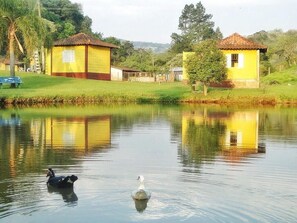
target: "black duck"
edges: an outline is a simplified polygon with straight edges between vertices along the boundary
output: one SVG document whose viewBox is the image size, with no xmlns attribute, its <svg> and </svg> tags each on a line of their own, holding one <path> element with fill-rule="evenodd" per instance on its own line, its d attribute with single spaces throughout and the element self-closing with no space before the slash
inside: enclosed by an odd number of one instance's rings
<svg viewBox="0 0 297 223">
<path fill-rule="evenodd" d="M 50 168 L 48 170 L 47 177 L 49 177 L 48 182 L 47 180 L 47 185 L 56 188 L 73 188 L 74 181 L 75 182 L 78 178 L 78 177 L 74 175 L 68 176 L 55 176 L 55 175 L 54 171 Z"/>
</svg>

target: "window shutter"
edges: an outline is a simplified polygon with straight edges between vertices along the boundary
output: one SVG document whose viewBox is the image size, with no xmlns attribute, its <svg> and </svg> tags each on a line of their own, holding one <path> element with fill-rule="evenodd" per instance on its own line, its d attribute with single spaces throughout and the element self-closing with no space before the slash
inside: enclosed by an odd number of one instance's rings
<svg viewBox="0 0 297 223">
<path fill-rule="evenodd" d="M 231 68 L 231 54 L 226 54 L 226 58 L 227 62 L 226 60 L 227 68 Z"/>
<path fill-rule="evenodd" d="M 238 54 L 238 68 L 243 68 L 244 66 L 244 55 L 242 54 Z"/>
</svg>

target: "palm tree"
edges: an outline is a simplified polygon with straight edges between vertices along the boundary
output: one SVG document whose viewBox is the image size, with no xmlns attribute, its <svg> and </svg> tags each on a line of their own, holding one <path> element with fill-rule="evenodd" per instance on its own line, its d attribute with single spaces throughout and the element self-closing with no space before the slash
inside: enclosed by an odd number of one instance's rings
<svg viewBox="0 0 297 223">
<path fill-rule="evenodd" d="M 24 53 L 24 48 L 28 54 L 32 55 L 34 49 L 35 49 L 43 44 L 46 35 L 47 27 L 46 21 L 40 17 L 35 9 L 36 4 L 36 0 L 0 0 L 0 31 L 5 31 L 7 35 L 8 41 L 9 52 L 10 60 L 10 76 L 15 77 L 15 49 L 17 49 Z"/>
</svg>

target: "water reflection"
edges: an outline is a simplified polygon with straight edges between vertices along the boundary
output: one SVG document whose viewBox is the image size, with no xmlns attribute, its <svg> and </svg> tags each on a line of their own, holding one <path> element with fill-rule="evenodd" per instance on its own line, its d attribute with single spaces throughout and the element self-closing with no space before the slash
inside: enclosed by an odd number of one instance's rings
<svg viewBox="0 0 297 223">
<path fill-rule="evenodd" d="M 48 118 L 41 120 L 32 122 L 32 128 L 34 131 L 32 132 L 34 144 L 39 144 L 40 140 L 46 142 L 43 144 L 55 149 L 64 149 L 66 148 L 82 150 L 91 150 L 95 148 L 100 148 L 105 147 L 110 145 L 111 138 L 110 127 L 110 116 L 99 116 L 95 117 L 85 117 L 63 118 Z"/>
<path fill-rule="evenodd" d="M 60 189 L 48 186 L 47 189 L 48 187 L 48 192 L 50 193 L 54 193 L 59 194 L 61 195 L 64 202 L 69 203 L 76 205 L 78 200 L 78 198 L 76 194 L 73 189 L 74 188 L 62 188 Z"/>
<path fill-rule="evenodd" d="M 20 117 L 16 114 L 12 113 L 9 117 L 2 117 L 1 115 L 0 120 L 0 126 L 19 126 L 21 123 Z"/>
<path fill-rule="evenodd" d="M 182 106 L 178 107 L 148 106 L 143 105 L 112 108 L 53 108 L 47 113 L 47 109 L 37 109 L 5 111 L 0 115 L 0 219 L 9 222 L 18 222 L 22 218 L 26 222 L 51 222 L 48 213 L 55 213 L 67 222 L 78 222 L 87 217 L 90 222 L 100 221 L 105 222 L 174 222 L 178 221 L 195 222 L 217 222 L 224 218 L 228 222 L 268 222 L 279 221 L 296 222 L 296 209 L 294 205 L 297 198 L 295 190 L 296 179 L 297 110 L 267 111 L 256 109 L 244 109 Z M 50 166 L 62 173 L 70 169 L 81 178 L 73 190 L 53 190 L 47 188 L 43 171 Z M 134 185 L 130 177 L 141 173 L 149 176 L 151 187 L 156 195 L 148 201 L 131 201 L 130 192 Z M 259 143 L 267 143 L 267 155 L 259 153 Z"/>
<path fill-rule="evenodd" d="M 138 200 L 134 199 L 135 205 L 135 209 L 140 213 L 144 212 L 144 211 L 147 207 L 148 200 Z"/>
<path fill-rule="evenodd" d="M 201 164 L 201 162 L 206 160 L 210 163 L 217 156 L 222 154 L 227 161 L 235 162 L 244 157 L 258 153 L 258 146 L 259 142 L 258 137 L 258 127 L 259 115 L 258 111 L 249 110 L 245 111 L 216 111 L 205 109 L 187 111 L 182 114 L 182 147 L 181 154 L 183 163 L 188 164 L 188 163 Z"/>
<path fill-rule="evenodd" d="M 7 115 L 1 119 L 0 126 L 0 144 L 1 148 L 0 153 L 0 201 L 8 205 L 18 202 L 16 198 L 16 191 L 22 194 L 24 189 L 28 186 L 32 192 L 32 184 L 36 187 L 41 182 L 45 185 L 45 180 L 30 177 L 29 173 L 35 173 L 43 176 L 44 170 L 49 166 L 57 166 L 61 165 L 68 166 L 76 165 L 79 161 L 73 158 L 88 154 L 93 151 L 104 150 L 109 147 L 111 142 L 110 117 L 109 115 L 85 117 L 78 117 L 80 116 L 66 118 L 54 117 L 39 118 L 35 117 L 27 119 L 13 113 L 12 115 Z M 63 200 L 69 204 L 75 205 L 78 199 L 77 196 L 73 190 L 59 190 L 49 189 L 47 192 L 60 194 Z M 5 205 L 0 205 L 0 212 L 10 209 Z M 26 192 L 30 196 L 34 194 Z"/>
<path fill-rule="evenodd" d="M 99 116 L 97 117 L 56 118 L 45 118 L 31 119 L 20 124 L 20 119 L 18 119 L 18 125 L 13 125 L 17 122 L 5 122 L 5 125 L 0 125 L 0 138 L 1 152 L 3 159 L 1 163 L 2 177 L 15 177 L 23 171 L 28 172 L 34 171 L 38 172 L 42 171 L 42 163 L 51 163 L 55 164 L 57 159 L 65 164 L 73 164 L 73 156 L 87 153 L 93 150 L 108 148 L 111 142 L 110 123 L 110 116 Z M 57 153 L 52 150 L 62 149 L 63 153 Z M 66 148 L 70 151 L 64 151 Z M 31 148 L 35 148 L 33 151 Z"/>
</svg>

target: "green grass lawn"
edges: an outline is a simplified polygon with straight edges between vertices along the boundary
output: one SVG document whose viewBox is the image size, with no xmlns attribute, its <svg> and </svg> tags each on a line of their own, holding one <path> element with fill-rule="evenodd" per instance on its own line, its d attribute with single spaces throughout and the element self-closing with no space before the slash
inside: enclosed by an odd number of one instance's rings
<svg viewBox="0 0 297 223">
<path fill-rule="evenodd" d="M 23 82 L 20 88 L 14 89 L 8 85 L 4 85 L 0 91 L 0 97 L 13 99 L 20 98 L 55 98 L 57 99 L 62 98 L 66 99 L 83 98 L 96 99 L 106 101 L 151 101 L 174 100 L 179 100 L 192 93 L 189 87 L 179 82 L 171 83 L 149 83 L 104 81 L 80 79 L 60 77 L 54 77 L 40 74 L 30 73 L 17 73 L 16 75 L 21 77 Z M 1 72 L 0 76 L 8 76 L 8 72 Z"/>
<path fill-rule="evenodd" d="M 266 104 L 297 104 L 297 65 L 283 72 L 274 73 L 265 77 L 261 78 L 261 87 L 258 89 L 232 89 L 210 88 L 207 96 L 203 96 L 201 91 L 192 92 L 190 86 L 180 82 L 168 83 L 150 83 L 128 82 L 102 81 L 59 77 L 55 77 L 41 74 L 21 72 L 15 75 L 22 77 L 23 83 L 20 88 L 15 89 L 5 84 L 0 91 L 0 101 L 3 103 L 48 103 L 57 102 L 70 103 L 83 102 L 141 102 L 152 102 L 175 103 L 180 101 L 185 102 L 208 103 L 233 103 Z M 0 76 L 9 76 L 9 72 L 0 71 Z"/>
</svg>

